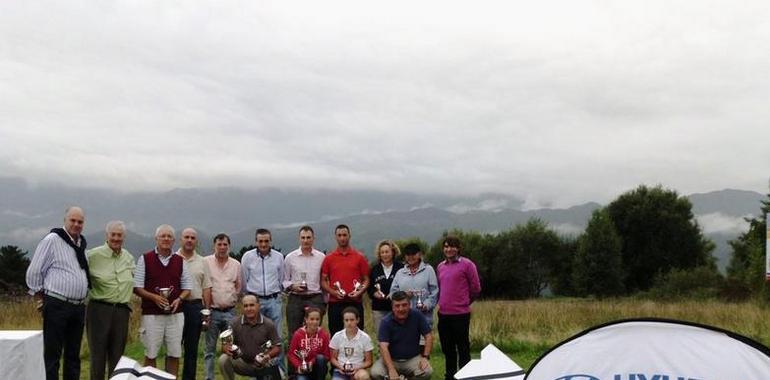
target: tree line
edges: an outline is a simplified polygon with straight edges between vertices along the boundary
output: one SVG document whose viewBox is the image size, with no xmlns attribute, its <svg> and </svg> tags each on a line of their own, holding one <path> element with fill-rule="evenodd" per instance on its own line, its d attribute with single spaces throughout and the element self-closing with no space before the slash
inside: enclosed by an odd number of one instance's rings
<svg viewBox="0 0 770 380">
<path fill-rule="evenodd" d="M 692 212 L 692 206 L 687 198 L 661 186 L 651 187 L 642 185 L 621 195 L 606 206 L 593 212 L 583 233 L 578 236 L 561 235 L 542 220 L 532 219 L 524 224 L 513 226 L 508 230 L 492 233 L 458 230 L 447 231 L 433 245 L 416 237 L 397 241 L 399 247 L 414 242 L 422 247 L 427 262 L 435 267 L 443 258 L 441 241 L 448 234 L 459 236 L 463 244 L 463 254 L 475 261 L 482 283 L 482 297 L 502 299 L 524 299 L 547 295 L 597 298 L 641 294 L 656 298 L 698 297 L 721 297 L 732 301 L 753 297 L 765 300 L 770 298 L 770 287 L 765 280 L 765 255 L 766 233 L 765 217 L 770 209 L 770 196 L 759 205 L 760 216 L 748 219 L 749 230 L 728 243 L 733 250 L 726 277 L 719 273 L 713 255 L 714 243 L 705 237 Z M 17 246 L 3 246 L 0 252 L 0 288 L 24 287 L 25 273 L 30 260 Z M 251 247 L 243 247 L 231 256 L 238 258 Z"/>
</svg>

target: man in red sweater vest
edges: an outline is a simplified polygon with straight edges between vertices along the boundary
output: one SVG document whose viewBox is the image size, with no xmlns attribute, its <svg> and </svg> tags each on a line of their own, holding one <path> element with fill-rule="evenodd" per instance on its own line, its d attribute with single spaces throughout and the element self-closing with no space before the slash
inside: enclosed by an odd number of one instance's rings
<svg viewBox="0 0 770 380">
<path fill-rule="evenodd" d="M 155 249 L 146 253 L 138 258 L 134 280 L 134 293 L 142 298 L 142 317 L 140 331 L 140 338 L 145 348 L 145 358 L 144 365 L 156 367 L 156 358 L 161 345 L 165 343 L 167 352 L 166 356 L 165 371 L 176 376 L 178 372 L 179 359 L 182 353 L 181 345 L 184 320 L 180 304 L 190 293 L 191 281 L 184 262 L 181 256 L 172 254 L 175 232 L 172 226 L 164 224 L 158 227 L 155 234 L 156 244 Z"/>
</svg>

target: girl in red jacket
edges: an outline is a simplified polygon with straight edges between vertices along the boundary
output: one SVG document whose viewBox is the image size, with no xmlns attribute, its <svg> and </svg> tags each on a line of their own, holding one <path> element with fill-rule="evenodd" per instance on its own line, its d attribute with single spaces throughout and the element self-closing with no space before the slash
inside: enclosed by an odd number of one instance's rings
<svg viewBox="0 0 770 380">
<path fill-rule="evenodd" d="M 297 380 L 320 380 L 324 379 L 327 371 L 327 363 L 330 356 L 329 349 L 330 335 L 320 327 L 321 319 L 321 313 L 320 309 L 313 307 L 305 307 L 304 326 L 296 330 L 292 337 L 287 355 L 291 366 L 294 371 Z"/>
</svg>

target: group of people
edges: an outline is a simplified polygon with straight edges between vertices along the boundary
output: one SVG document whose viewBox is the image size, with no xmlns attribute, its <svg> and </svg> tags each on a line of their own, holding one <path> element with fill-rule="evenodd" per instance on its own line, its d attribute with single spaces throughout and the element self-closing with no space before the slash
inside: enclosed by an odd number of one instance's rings
<svg viewBox="0 0 770 380">
<path fill-rule="evenodd" d="M 169 225 L 160 225 L 155 232 L 156 246 L 136 259 L 123 247 L 127 226 L 118 220 L 106 224 L 104 245 L 88 250 L 82 232 L 86 216 L 80 207 L 66 209 L 63 228 L 55 228 L 39 242 L 27 272 L 27 283 L 43 316 L 44 356 L 47 379 L 57 379 L 63 354 L 63 379 L 79 379 L 80 367 L 80 341 L 85 325 L 91 358 L 91 379 L 102 379 L 113 371 L 126 346 L 132 293 L 141 298 L 140 339 L 144 347 L 144 365 L 154 366 L 161 346 L 166 350 L 165 371 L 177 376 L 180 357 L 184 354 L 182 379 L 195 379 L 200 335 L 205 334 L 204 365 L 207 379 L 214 379 L 216 363 L 226 379 L 235 379 L 235 374 L 278 380 L 286 374 L 299 380 L 324 379 L 331 365 L 332 379 L 429 379 L 433 372 L 429 360 L 432 349 L 434 308 L 438 307 L 438 331 L 445 358 L 445 379 L 452 379 L 458 368 L 470 361 L 470 305 L 482 290 L 474 263 L 461 255 L 461 240 L 450 235 L 443 240 L 444 260 L 435 269 L 423 261 L 420 245 L 405 245 L 402 264 L 398 245 L 386 239 L 376 246 L 377 262 L 370 267 L 366 257 L 350 245 L 351 231 L 345 224 L 335 227 L 336 248 L 326 255 L 314 247 L 314 230 L 303 225 L 298 232 L 299 248 L 284 256 L 273 248 L 270 230 L 258 228 L 255 235 L 256 248 L 245 252 L 240 262 L 230 257 L 230 237 L 222 232 L 213 238 L 213 254 L 202 258 L 198 251 L 197 231 L 189 227 L 182 230 L 180 248 L 173 252 L 177 232 Z M 380 357 L 374 361 L 374 342 L 364 331 L 363 294 L 369 294 Z M 283 349 L 284 307 L 286 314 L 289 348 Z M 220 334 L 222 338 L 221 355 L 215 357 Z M 328 332 L 321 327 L 323 317 L 328 316 Z M 241 302 L 242 315 L 236 317 L 236 305 Z"/>
</svg>

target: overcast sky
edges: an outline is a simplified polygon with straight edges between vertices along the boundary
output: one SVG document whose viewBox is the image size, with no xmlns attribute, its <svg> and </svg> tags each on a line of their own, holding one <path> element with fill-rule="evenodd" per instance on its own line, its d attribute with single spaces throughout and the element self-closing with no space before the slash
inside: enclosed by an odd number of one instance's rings
<svg viewBox="0 0 770 380">
<path fill-rule="evenodd" d="M 767 192 L 770 163 L 770 10 L 765 1 L 601 1 L 365 2 L 305 1 L 125 1 L 2 1 L 0 13 L 0 175 L 23 177 L 34 183 L 53 181 L 76 185 L 138 190 L 158 190 L 203 186 L 364 188 L 449 193 L 500 192 L 520 196 L 530 204 L 569 205 L 587 201 L 605 202 L 640 184 L 661 184 L 685 194 L 730 188 Z"/>
</svg>

